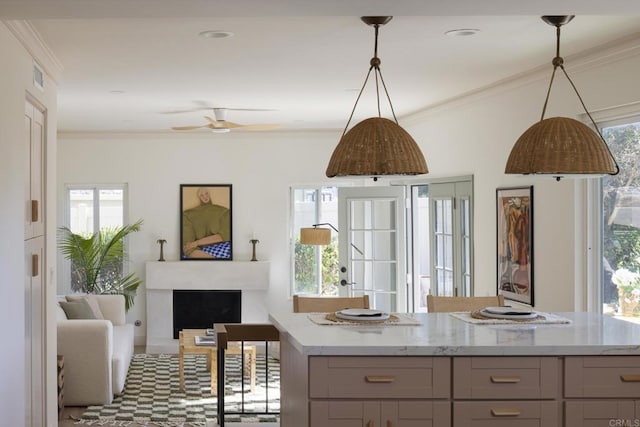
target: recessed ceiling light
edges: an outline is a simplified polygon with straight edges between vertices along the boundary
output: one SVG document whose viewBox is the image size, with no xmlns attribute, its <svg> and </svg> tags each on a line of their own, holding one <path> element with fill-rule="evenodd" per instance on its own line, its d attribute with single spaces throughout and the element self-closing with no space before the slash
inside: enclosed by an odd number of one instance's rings
<svg viewBox="0 0 640 427">
<path fill-rule="evenodd" d="M 109 93 L 111 94 L 118 95 L 123 94 L 126 92 L 123 90 L 110 90 Z"/>
<path fill-rule="evenodd" d="M 221 38 L 226 38 L 231 37 L 235 34 L 233 32 L 217 30 L 209 30 L 207 31 L 203 31 L 199 33 L 199 36 L 206 38 L 212 38 L 216 39 Z"/>
<path fill-rule="evenodd" d="M 213 128 L 212 127 L 211 132 L 216 133 L 226 133 L 230 132 L 230 129 L 228 128 Z"/>
<path fill-rule="evenodd" d="M 445 35 L 450 36 L 471 36 L 476 34 L 481 31 L 478 29 L 454 29 L 456 30 L 452 30 L 445 32 Z"/>
</svg>

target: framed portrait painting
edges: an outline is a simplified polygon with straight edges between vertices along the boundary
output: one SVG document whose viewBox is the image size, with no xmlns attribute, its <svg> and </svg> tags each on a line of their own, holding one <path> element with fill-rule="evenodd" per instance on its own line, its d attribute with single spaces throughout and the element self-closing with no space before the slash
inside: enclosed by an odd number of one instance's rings
<svg viewBox="0 0 640 427">
<path fill-rule="evenodd" d="M 531 305 L 534 303 L 533 250 L 533 186 L 526 187 L 498 188 L 496 192 L 497 210 L 497 293 L 508 299 Z"/>
<path fill-rule="evenodd" d="M 180 212 L 181 246 L 180 251 L 182 260 L 232 260 L 232 186 L 228 184 L 180 184 Z"/>
</svg>

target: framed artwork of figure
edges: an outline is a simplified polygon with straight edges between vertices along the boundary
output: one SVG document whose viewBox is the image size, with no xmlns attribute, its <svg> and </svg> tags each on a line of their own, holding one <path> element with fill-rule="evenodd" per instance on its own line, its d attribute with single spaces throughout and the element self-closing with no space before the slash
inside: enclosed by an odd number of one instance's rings
<svg viewBox="0 0 640 427">
<path fill-rule="evenodd" d="M 531 305 L 534 305 L 533 259 L 533 186 L 526 187 L 506 188 L 499 188 L 496 193 L 497 209 L 497 271 L 498 285 L 497 293 L 502 294 L 505 298 Z"/>
<path fill-rule="evenodd" d="M 181 242 L 180 254 L 182 260 L 232 260 L 232 186 L 228 184 L 180 184 L 180 204 L 181 214 L 180 218 Z"/>
</svg>

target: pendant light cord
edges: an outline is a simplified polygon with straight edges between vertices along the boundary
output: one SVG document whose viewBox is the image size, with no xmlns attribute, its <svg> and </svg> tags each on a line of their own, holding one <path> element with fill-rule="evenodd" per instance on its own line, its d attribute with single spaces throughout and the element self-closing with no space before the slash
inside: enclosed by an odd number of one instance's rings
<svg viewBox="0 0 640 427">
<path fill-rule="evenodd" d="M 557 68 L 560 68 L 572 87 L 579 100 L 595 131 L 603 142 L 615 166 L 616 170 L 615 176 L 619 171 L 619 166 L 600 130 L 592 116 L 587 109 L 585 104 L 574 83 L 566 71 L 563 65 L 564 60 L 560 55 L 560 25 L 556 25 L 556 55 L 552 62 L 553 66 L 554 66 L 550 81 L 542 111 L 541 122 L 544 118 L 550 95 L 551 90 Z"/>
<path fill-rule="evenodd" d="M 380 69 L 380 65 L 381 61 L 378 57 L 378 46 L 379 24 L 374 24 L 375 35 L 374 44 L 374 56 L 370 61 L 370 67 L 368 71 L 364 82 L 360 90 L 346 125 L 345 126 L 342 136 L 346 134 L 349 125 L 351 121 L 358 103 L 365 88 L 372 70 L 375 70 L 376 96 L 377 103 L 378 117 L 381 117 L 380 97 L 379 90 L 379 81 L 381 83 L 390 106 L 390 107 L 395 123 L 398 124 L 398 122 L 390 97 Z"/>
</svg>

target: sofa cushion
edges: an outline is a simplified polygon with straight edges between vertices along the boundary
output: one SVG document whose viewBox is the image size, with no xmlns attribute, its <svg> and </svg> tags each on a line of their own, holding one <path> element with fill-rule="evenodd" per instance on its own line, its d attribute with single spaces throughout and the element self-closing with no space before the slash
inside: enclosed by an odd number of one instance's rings
<svg viewBox="0 0 640 427">
<path fill-rule="evenodd" d="M 56 304 L 56 317 L 57 321 L 67 320 L 67 317 L 65 312 L 60 305 L 58 301 L 58 304 Z"/>
<path fill-rule="evenodd" d="M 95 319 L 95 316 L 88 302 L 84 299 L 80 299 L 76 301 L 60 301 L 59 303 L 66 315 L 67 319 Z"/>
<path fill-rule="evenodd" d="M 65 297 L 67 301 L 71 302 L 80 300 L 85 299 L 89 305 L 94 315 L 94 319 L 104 319 L 104 317 L 97 300 L 96 296 L 92 294 L 87 294 L 85 295 L 68 295 Z"/>
</svg>

